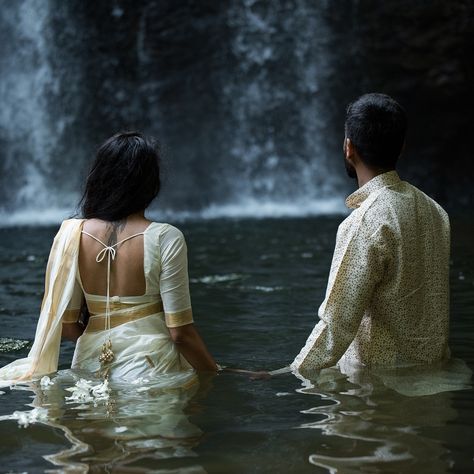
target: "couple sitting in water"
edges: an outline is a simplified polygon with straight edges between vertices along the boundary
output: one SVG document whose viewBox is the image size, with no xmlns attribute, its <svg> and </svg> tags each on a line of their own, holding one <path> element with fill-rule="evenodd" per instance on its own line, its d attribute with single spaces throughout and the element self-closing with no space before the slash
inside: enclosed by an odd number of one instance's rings
<svg viewBox="0 0 474 474">
<path fill-rule="evenodd" d="M 64 221 L 53 243 L 46 271 L 44 297 L 34 343 L 27 358 L 20 359 L 0 369 L 0 384 L 4 385 L 27 380 L 57 371 L 61 336 L 77 341 L 71 368 L 85 370 L 113 380 L 152 379 L 162 374 L 193 374 L 197 371 L 215 371 L 220 370 L 194 326 L 189 292 L 186 245 L 182 232 L 170 225 L 148 221 L 143 214 L 160 190 L 159 156 L 154 144 L 137 132 L 116 134 L 101 146 L 87 180 L 82 203 L 82 218 Z M 344 158 L 348 175 L 358 181 L 359 189 L 347 198 L 346 205 L 354 211 L 339 226 L 326 295 L 318 313 L 319 319 L 302 350 L 287 368 L 255 374 L 265 376 L 291 371 L 306 377 L 337 364 L 371 368 L 409 366 L 438 362 L 448 358 L 450 225 L 447 214 L 438 204 L 416 188 L 400 179 L 395 168 L 405 140 L 406 116 L 399 104 L 385 94 L 365 94 L 348 107 L 345 125 Z"/>
</svg>

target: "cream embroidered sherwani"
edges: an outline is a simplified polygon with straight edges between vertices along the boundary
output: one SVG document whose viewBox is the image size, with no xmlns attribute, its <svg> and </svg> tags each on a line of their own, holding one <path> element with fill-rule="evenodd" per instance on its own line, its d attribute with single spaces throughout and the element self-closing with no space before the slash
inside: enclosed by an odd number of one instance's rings
<svg viewBox="0 0 474 474">
<path fill-rule="evenodd" d="M 311 333 L 304 347 L 291 365 L 292 369 L 304 375 L 315 370 L 332 366 L 339 362 L 372 367 L 385 367 L 436 362 L 448 356 L 449 286 L 450 225 L 447 214 L 437 203 L 413 186 L 401 180 L 395 170 L 375 177 L 347 198 L 346 205 L 354 211 L 339 226 L 326 295 L 318 313 L 320 320 Z"/>
</svg>

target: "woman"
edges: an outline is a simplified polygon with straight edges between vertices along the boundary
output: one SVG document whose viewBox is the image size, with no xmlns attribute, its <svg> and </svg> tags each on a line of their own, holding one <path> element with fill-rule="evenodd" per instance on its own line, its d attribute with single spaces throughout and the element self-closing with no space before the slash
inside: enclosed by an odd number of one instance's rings
<svg viewBox="0 0 474 474">
<path fill-rule="evenodd" d="M 125 132 L 111 137 L 100 147 L 88 178 L 81 203 L 83 218 L 64 221 L 54 241 L 48 263 L 42 308 L 33 346 L 27 358 L 16 361 L 0 370 L 0 384 L 5 385 L 56 371 L 61 337 L 77 340 L 71 368 L 91 371 L 102 377 L 120 380 L 149 379 L 159 374 L 198 371 L 216 371 L 217 367 L 193 324 L 188 282 L 186 246 L 182 233 L 171 225 L 151 222 L 144 217 L 145 210 L 160 191 L 159 155 L 154 144 L 137 132 Z M 81 310 L 86 305 L 89 318 L 81 318 Z"/>
</svg>

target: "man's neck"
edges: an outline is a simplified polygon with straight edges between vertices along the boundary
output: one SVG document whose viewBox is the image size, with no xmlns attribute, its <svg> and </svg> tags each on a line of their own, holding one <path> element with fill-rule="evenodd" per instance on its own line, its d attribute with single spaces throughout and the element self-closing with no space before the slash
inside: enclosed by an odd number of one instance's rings
<svg viewBox="0 0 474 474">
<path fill-rule="evenodd" d="M 357 175 L 357 179 L 359 188 L 363 186 L 375 177 L 379 175 L 387 172 L 391 170 L 373 169 L 365 167 L 360 167 L 360 168 L 356 170 Z"/>
</svg>

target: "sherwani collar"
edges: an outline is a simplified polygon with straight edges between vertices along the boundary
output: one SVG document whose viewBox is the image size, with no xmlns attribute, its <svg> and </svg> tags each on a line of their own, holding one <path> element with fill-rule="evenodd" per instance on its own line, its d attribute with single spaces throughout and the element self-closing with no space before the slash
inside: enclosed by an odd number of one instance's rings
<svg viewBox="0 0 474 474">
<path fill-rule="evenodd" d="M 394 170 L 376 176 L 369 181 L 353 193 L 347 197 L 346 201 L 346 205 L 348 208 L 355 209 L 359 207 L 369 196 L 372 193 L 384 187 L 392 186 L 399 183 L 401 180 L 397 172 Z"/>
</svg>

